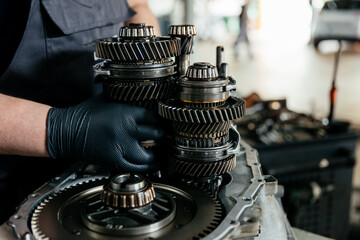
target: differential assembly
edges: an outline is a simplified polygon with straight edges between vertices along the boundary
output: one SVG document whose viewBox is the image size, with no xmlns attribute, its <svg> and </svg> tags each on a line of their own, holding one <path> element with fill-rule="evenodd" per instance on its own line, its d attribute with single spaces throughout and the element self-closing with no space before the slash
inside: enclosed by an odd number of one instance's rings
<svg viewBox="0 0 360 240">
<path fill-rule="evenodd" d="M 118 239 L 170 239 L 200 239 L 215 229 L 222 219 L 222 208 L 218 201 L 201 191 L 185 185 L 153 183 L 137 174 L 121 174 L 113 177 L 109 180 L 105 179 L 95 179 L 78 183 L 50 195 L 39 204 L 32 215 L 31 223 L 32 231 L 36 239 Z"/>
<path fill-rule="evenodd" d="M 245 101 L 239 98 L 231 96 L 230 92 L 235 90 L 235 80 L 227 76 L 225 63 L 220 62 L 221 69 L 221 74 L 218 73 L 218 68 L 206 62 L 198 62 L 188 67 L 186 74 L 178 80 L 178 98 L 174 98 L 166 100 L 160 102 L 158 111 L 161 116 L 172 121 L 174 133 L 171 137 L 173 141 L 170 157 L 170 168 L 177 174 L 193 177 L 207 177 L 221 175 L 228 171 L 232 170 L 236 165 L 236 153 L 239 140 L 239 136 L 235 129 L 231 129 L 231 121 L 239 118 L 245 114 Z M 223 56 L 218 54 L 217 59 Z"/>
<path fill-rule="evenodd" d="M 172 81 L 172 76 L 176 73 L 175 68 L 175 64 L 172 58 L 180 55 L 180 38 L 160 37 L 156 37 L 155 30 L 152 26 L 147 26 L 141 24 L 132 24 L 120 28 L 118 37 L 102 39 L 95 41 L 95 53 L 98 58 L 106 59 L 102 62 L 94 66 L 97 81 L 102 82 L 103 86 L 103 95 L 110 100 L 122 103 L 126 103 L 149 108 L 156 108 L 158 101 L 169 97 L 170 91 L 170 85 Z"/>
</svg>

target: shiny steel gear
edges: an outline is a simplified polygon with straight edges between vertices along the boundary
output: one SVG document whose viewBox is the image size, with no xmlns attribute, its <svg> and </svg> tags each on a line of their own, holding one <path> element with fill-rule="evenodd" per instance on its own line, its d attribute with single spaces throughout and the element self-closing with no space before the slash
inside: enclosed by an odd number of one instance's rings
<svg viewBox="0 0 360 240">
<path fill-rule="evenodd" d="M 144 101 L 159 100 L 167 98 L 170 94 L 170 84 L 168 80 L 165 80 L 161 82 L 155 81 L 126 81 L 108 82 L 110 83 L 104 82 L 103 85 L 103 93 L 108 99 L 118 101 L 125 102 Z"/>
<path fill-rule="evenodd" d="M 209 162 L 199 161 L 195 161 L 184 159 L 181 160 L 176 158 L 170 158 L 170 168 L 174 170 L 178 174 L 186 176 L 197 177 L 201 177 L 214 176 L 221 175 L 235 168 L 236 166 L 236 155 L 231 155 L 223 160 Z"/>
<path fill-rule="evenodd" d="M 180 122 L 174 121 L 173 123 L 174 131 L 179 132 L 191 134 L 211 134 L 223 132 L 228 132 L 231 126 L 231 122 L 229 121 L 224 122 L 220 122 L 205 124 L 190 123 L 184 122 Z M 200 137 L 203 138 L 204 136 Z"/>
<path fill-rule="evenodd" d="M 222 122 L 234 120 L 239 118 L 245 115 L 245 101 L 239 98 L 229 97 L 221 107 L 215 108 L 204 109 L 196 108 L 185 108 L 181 105 L 181 101 L 174 99 L 170 99 L 166 101 L 159 103 L 159 112 L 160 116 L 173 121 L 195 123 L 209 123 Z"/>
<path fill-rule="evenodd" d="M 113 208 L 136 208 L 144 206 L 150 204 L 154 200 L 155 196 L 155 192 L 152 183 L 139 174 L 132 174 L 128 173 L 114 176 L 108 183 L 104 184 L 103 191 L 101 194 L 101 200 L 104 204 Z"/>
<path fill-rule="evenodd" d="M 108 38 L 95 41 L 95 53 L 98 58 L 110 59 L 115 61 L 119 61 L 134 62 L 139 61 L 160 60 L 164 58 L 169 58 L 177 56 L 180 54 L 180 39 L 171 39 L 168 37 L 159 37 L 146 41 L 125 41 L 125 40 L 113 37 L 114 38 Z"/>
<path fill-rule="evenodd" d="M 104 186 L 108 180 L 104 179 L 85 182 L 66 188 L 49 196 L 39 204 L 32 214 L 31 223 L 31 229 L 36 239 L 84 239 L 88 240 L 99 239 L 119 240 L 124 239 L 136 240 L 153 239 L 199 239 L 205 236 L 215 229 L 222 219 L 222 208 L 218 201 L 202 191 L 185 185 L 168 185 L 157 183 L 153 184 L 156 194 L 154 201 L 145 206 L 138 208 L 123 210 L 104 205 L 99 198 Z"/>
</svg>

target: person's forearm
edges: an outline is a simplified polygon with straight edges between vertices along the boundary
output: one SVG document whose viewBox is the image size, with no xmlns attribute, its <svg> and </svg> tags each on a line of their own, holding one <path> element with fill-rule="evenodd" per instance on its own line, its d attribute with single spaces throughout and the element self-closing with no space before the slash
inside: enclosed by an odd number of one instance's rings
<svg viewBox="0 0 360 240">
<path fill-rule="evenodd" d="M 136 15 L 135 15 L 127 21 L 126 22 L 125 24 L 134 23 L 145 23 L 149 26 L 153 26 L 156 30 L 157 35 L 160 36 L 162 33 L 157 19 L 150 9 L 148 5 L 147 0 L 128 0 L 128 3 L 131 8 L 136 12 Z"/>
<path fill-rule="evenodd" d="M 49 106 L 30 101 L 12 97 L 0 93 L 0 154 L 18 155 L 27 156 L 37 156 L 44 157 L 49 156 L 46 147 L 46 122 L 47 114 L 51 106 Z"/>
</svg>

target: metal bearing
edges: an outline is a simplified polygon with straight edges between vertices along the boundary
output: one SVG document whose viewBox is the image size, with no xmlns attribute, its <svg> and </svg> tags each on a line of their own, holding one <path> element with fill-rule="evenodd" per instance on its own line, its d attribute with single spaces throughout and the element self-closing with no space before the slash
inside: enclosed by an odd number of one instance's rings
<svg viewBox="0 0 360 240">
<path fill-rule="evenodd" d="M 114 176 L 108 183 L 104 184 L 103 191 L 101 195 L 101 200 L 105 205 L 110 206 L 114 208 L 135 208 L 144 206 L 150 203 L 154 200 L 155 192 L 152 183 L 140 175 L 136 174 L 131 174 L 127 173 Z"/>
<path fill-rule="evenodd" d="M 153 26 L 145 26 L 145 24 L 143 23 L 130 23 L 129 26 L 124 26 L 120 28 L 119 32 L 119 36 L 123 38 L 154 38 L 156 35 L 155 30 Z"/>
</svg>

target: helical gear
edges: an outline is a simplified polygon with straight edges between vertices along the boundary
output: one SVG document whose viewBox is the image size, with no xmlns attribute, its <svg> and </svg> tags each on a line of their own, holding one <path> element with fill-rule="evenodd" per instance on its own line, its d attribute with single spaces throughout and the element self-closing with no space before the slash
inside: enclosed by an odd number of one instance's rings
<svg viewBox="0 0 360 240">
<path fill-rule="evenodd" d="M 140 41 L 136 42 L 134 41 L 130 42 L 115 37 L 113 38 L 108 38 L 95 41 L 95 53 L 98 58 L 110 59 L 116 61 L 134 62 L 139 61 L 143 61 L 160 60 L 165 58 L 169 58 L 177 56 L 180 54 L 180 39 L 176 38 L 171 39 L 168 37 L 158 37 L 148 41 Z"/>
<path fill-rule="evenodd" d="M 175 121 L 173 123 L 173 127 L 176 132 L 179 132 L 191 134 L 195 136 L 197 134 L 212 134 L 224 132 L 228 132 L 231 126 L 231 122 L 229 121 L 223 122 L 219 122 L 204 124 L 192 123 Z"/>
<path fill-rule="evenodd" d="M 173 39 L 178 38 L 182 39 L 181 40 L 181 55 L 186 54 L 190 54 L 192 51 L 194 41 L 193 37 L 197 35 L 196 29 L 194 25 L 171 25 L 168 31 L 168 35 L 172 37 Z"/>
<path fill-rule="evenodd" d="M 156 110 L 158 103 L 156 102 L 169 98 L 176 66 L 172 58 L 180 55 L 180 38 L 160 37 L 156 37 L 155 30 L 152 26 L 147 26 L 141 23 L 135 24 L 134 23 L 127 26 L 121 27 L 119 31 L 119 36 L 95 41 L 95 53 L 97 57 L 107 59 L 102 62 L 94 66 L 97 81 L 103 83 L 103 94 L 105 98 L 114 102 L 125 103 Z"/>
<path fill-rule="evenodd" d="M 199 148 L 208 148 L 220 146 L 226 144 L 229 140 L 229 135 L 223 136 L 225 137 L 209 138 L 189 138 L 178 135 L 175 137 L 175 141 L 179 144 L 183 146 Z"/>
<path fill-rule="evenodd" d="M 170 94 L 170 83 L 168 82 L 159 83 L 155 81 L 135 81 L 137 82 L 131 81 L 126 82 L 124 81 L 120 81 L 118 82 L 110 83 L 104 82 L 103 87 L 103 93 L 108 99 L 116 101 L 120 101 L 125 103 L 129 103 L 141 101 L 146 101 L 166 99 Z"/>
<path fill-rule="evenodd" d="M 209 176 L 220 175 L 233 169 L 236 167 L 236 155 L 231 155 L 225 159 L 219 161 L 207 162 L 194 161 L 181 159 L 171 158 L 169 164 L 170 168 L 174 170 L 177 174 L 194 177 L 204 177 Z"/>
<path fill-rule="evenodd" d="M 219 108 L 202 109 L 192 108 L 186 108 L 182 107 L 176 99 L 170 99 L 166 101 L 159 103 L 159 112 L 160 116 L 173 121 L 193 123 L 201 123 L 205 124 L 210 123 L 231 121 L 239 118 L 245 115 L 245 101 L 239 98 L 229 97 L 224 105 Z"/>
</svg>

